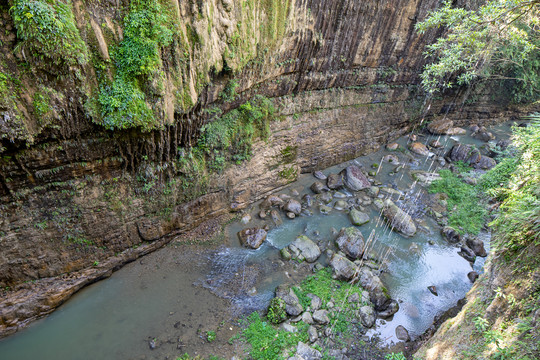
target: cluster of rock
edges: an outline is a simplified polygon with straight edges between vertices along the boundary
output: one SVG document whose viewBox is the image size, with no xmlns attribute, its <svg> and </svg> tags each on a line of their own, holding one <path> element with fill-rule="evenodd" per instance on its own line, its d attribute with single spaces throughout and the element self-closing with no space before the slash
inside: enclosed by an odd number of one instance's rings
<svg viewBox="0 0 540 360">
<path fill-rule="evenodd" d="M 297 295 L 291 287 L 281 285 L 276 290 L 276 298 L 280 301 L 273 301 L 271 306 L 278 304 L 282 307 L 281 311 L 288 316 L 279 319 L 281 328 L 289 332 L 295 332 L 299 330 L 293 324 L 301 321 L 309 325 L 308 332 L 310 345 L 300 342 L 297 347 L 295 356 L 288 359 L 322 359 L 322 354 L 313 347 L 328 347 L 333 345 L 334 331 L 331 320 L 346 308 L 352 310 L 353 316 L 349 321 L 362 327 L 356 326 L 364 332 L 374 326 L 377 318 L 387 319 L 397 312 L 399 308 L 397 302 L 388 299 L 381 281 L 372 271 L 364 267 L 358 267 L 356 276 L 365 290 L 358 292 L 352 292 L 346 300 L 346 304 L 337 304 L 333 298 L 326 302 L 314 294 L 306 294 L 310 301 L 309 306 L 303 307 Z M 336 353 L 342 359 L 348 359 L 338 350 L 329 350 Z M 385 310 L 378 310 L 382 304 L 390 304 L 385 306 Z M 272 309 L 273 314 L 280 311 L 276 309 Z"/>
<path fill-rule="evenodd" d="M 476 146 L 467 144 L 455 144 L 446 155 L 447 159 L 452 162 L 461 161 L 468 164 L 474 168 L 486 170 L 493 168 L 496 164 L 495 160 L 491 157 L 486 155 L 482 155 Z M 458 128 L 453 127 L 453 121 L 445 119 L 441 119 L 432 122 L 427 126 L 428 131 L 435 135 L 461 135 L 466 134 L 466 129 Z M 477 125 L 472 125 L 470 128 L 473 137 L 482 141 L 487 142 L 494 140 L 495 136 L 484 127 L 480 127 Z"/>
<path fill-rule="evenodd" d="M 441 231 L 442 236 L 450 243 L 460 248 L 458 254 L 462 256 L 465 260 L 469 261 L 472 267 L 477 257 L 487 257 L 487 252 L 485 249 L 483 241 L 479 238 L 467 235 L 468 236 L 461 236 L 457 230 L 449 226 L 444 226 Z M 475 271 L 468 272 L 468 277 L 471 282 L 475 282 L 478 277 L 478 273 Z"/>
<path fill-rule="evenodd" d="M 357 165 L 350 165 L 339 173 L 326 176 L 321 172 L 315 172 L 314 176 L 318 179 L 310 187 L 314 195 L 306 194 L 299 201 L 286 194 L 271 195 L 264 199 L 260 204 L 259 218 L 269 221 L 264 227 L 246 228 L 238 233 L 238 237 L 243 245 L 252 249 L 256 249 L 262 245 L 271 226 L 278 226 L 283 223 L 282 214 L 284 213 L 287 218 L 294 219 L 299 216 L 311 216 L 315 210 L 323 214 L 328 214 L 334 210 L 348 212 L 352 224 L 358 226 L 365 224 L 370 221 L 368 206 L 374 205 L 376 210 L 381 211 L 390 224 L 392 229 L 408 237 L 413 236 L 416 232 L 416 227 L 412 218 L 391 200 L 382 201 L 381 198 L 388 197 L 399 199 L 402 195 L 400 191 L 384 186 L 372 178 L 368 178 L 363 170 Z M 291 257 L 303 260 L 303 256 L 298 256 L 298 246 L 294 245 L 291 249 Z M 399 159 L 395 156 L 385 160 L 399 165 Z"/>
</svg>

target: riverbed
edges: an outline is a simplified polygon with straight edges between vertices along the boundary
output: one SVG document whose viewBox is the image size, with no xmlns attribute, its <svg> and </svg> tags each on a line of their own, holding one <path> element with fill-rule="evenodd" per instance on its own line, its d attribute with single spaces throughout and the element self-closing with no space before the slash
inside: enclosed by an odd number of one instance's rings
<svg viewBox="0 0 540 360">
<path fill-rule="evenodd" d="M 304 234 L 324 247 L 331 249 L 336 230 L 351 225 L 347 212 L 334 209 L 328 214 L 323 214 L 314 207 L 311 216 L 300 216 L 292 220 L 282 214 L 283 225 L 270 227 L 265 243 L 257 250 L 242 248 L 235 234 L 243 228 L 268 225 L 270 220 L 259 218 L 259 208 L 256 204 L 242 214 L 247 222 L 235 221 L 226 227 L 222 243 L 209 245 L 186 245 L 175 241 L 158 251 L 127 265 L 107 279 L 83 289 L 52 314 L 14 335 L 0 341 L 0 357 L 5 360 L 16 359 L 173 359 L 184 354 L 208 356 L 212 354 L 226 358 L 243 353 L 241 345 L 227 341 L 239 331 L 238 318 L 253 311 L 264 309 L 272 297 L 275 287 L 281 283 L 298 281 L 310 272 L 310 266 L 281 260 L 278 251 L 290 244 L 298 235 Z M 458 254 L 459 249 L 444 240 L 434 219 L 425 214 L 425 190 L 409 174 L 415 170 L 434 171 L 441 165 L 432 157 L 423 157 L 404 151 L 391 151 L 383 148 L 377 152 L 322 171 L 326 175 L 337 173 L 351 163 L 377 173 L 376 178 L 382 185 L 401 192 L 403 204 L 421 226 L 414 237 L 406 238 L 390 230 L 374 206 L 364 206 L 371 220 L 360 228 L 365 238 L 372 239 L 371 251 L 383 264 L 382 279 L 391 297 L 400 303 L 400 309 L 391 320 L 378 320 L 376 328 L 369 331 L 368 336 L 376 336 L 388 344 L 399 341 L 395 335 L 395 327 L 403 324 L 413 338 L 423 333 L 432 323 L 434 317 L 453 306 L 465 295 L 472 285 L 467 276 L 471 270 L 481 272 L 484 260 L 480 258 L 472 265 Z M 305 194 L 314 195 L 309 188 L 316 179 L 310 174 L 303 174 L 280 193 L 300 199 Z M 442 153 L 458 142 L 481 146 L 485 143 L 469 136 L 426 136 L 417 139 L 424 144 L 437 138 L 444 146 Z M 507 123 L 489 129 L 500 139 L 508 136 L 511 126 Z M 330 207 L 339 199 L 352 200 L 357 194 L 341 189 L 340 194 L 330 202 Z M 380 161 L 386 155 L 396 155 L 403 168 L 396 171 L 397 164 Z M 397 141 L 404 150 L 410 140 L 404 136 Z M 489 231 L 479 235 L 489 249 Z M 437 286 L 437 297 L 428 290 L 428 286 Z M 327 259 L 324 254 L 318 261 L 326 266 Z M 216 340 L 208 336 L 216 333 Z"/>
</svg>

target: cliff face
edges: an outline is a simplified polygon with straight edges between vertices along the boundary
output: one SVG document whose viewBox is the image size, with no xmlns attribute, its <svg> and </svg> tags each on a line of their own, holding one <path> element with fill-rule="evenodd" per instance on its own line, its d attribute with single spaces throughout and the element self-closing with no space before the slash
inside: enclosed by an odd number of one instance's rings
<svg viewBox="0 0 540 360">
<path fill-rule="evenodd" d="M 265 0 L 234 2 L 230 0 L 138 2 L 116 1 L 57 2 L 59 9 L 44 2 L 0 1 L 2 57 L 0 61 L 0 192 L 2 212 L 0 218 L 0 286 L 3 290 L 0 335 L 9 334 L 30 320 L 51 311 L 81 286 L 109 274 L 111 270 L 167 242 L 166 236 L 197 226 L 203 221 L 242 208 L 295 179 L 298 173 L 330 166 L 368 152 L 410 129 L 419 117 L 424 98 L 418 96 L 418 74 L 424 62 L 423 48 L 436 34 L 418 37 L 413 25 L 439 4 L 434 0 L 361 1 L 357 0 Z M 244 111 L 257 114 L 268 108 L 263 124 L 253 131 L 251 122 L 243 129 L 255 141 L 233 156 L 224 151 L 236 146 L 220 139 L 202 144 L 199 137 L 237 108 L 240 120 Z M 488 104 L 471 107 L 451 101 L 434 104 L 431 114 L 443 113 L 462 121 L 472 117 L 478 122 L 505 114 Z M 67 32 L 63 40 L 45 30 L 40 38 L 21 25 L 25 17 L 36 17 L 27 3 L 44 5 Z"/>
</svg>

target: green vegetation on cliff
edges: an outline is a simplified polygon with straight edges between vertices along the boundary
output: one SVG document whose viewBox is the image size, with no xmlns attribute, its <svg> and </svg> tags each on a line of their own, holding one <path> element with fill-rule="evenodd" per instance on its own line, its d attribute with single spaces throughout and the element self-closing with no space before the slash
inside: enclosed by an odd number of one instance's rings
<svg viewBox="0 0 540 360">
<path fill-rule="evenodd" d="M 72 4 L 70 0 L 60 0 L 56 1 L 44 0 L 15 0 L 10 10 L 17 32 L 17 36 L 21 41 L 19 47 L 23 53 L 23 57 L 32 56 L 43 64 L 51 60 L 54 64 L 71 66 L 87 64 L 88 59 L 88 53 L 86 45 L 82 40 L 75 24 L 74 16 L 71 8 Z"/>
<path fill-rule="evenodd" d="M 113 82 L 104 79 L 101 84 L 98 101 L 101 107 L 101 125 L 111 129 L 123 129 L 135 127 L 139 127 L 145 130 L 156 128 L 157 124 L 154 117 L 154 113 L 147 103 L 145 95 L 140 86 L 145 82 L 148 76 L 156 72 L 160 67 L 161 60 L 159 53 L 161 48 L 167 46 L 172 42 L 173 32 L 169 26 L 167 18 L 164 14 L 164 10 L 157 0 L 150 1 L 131 1 L 129 14 L 124 18 L 124 38 L 112 55 L 116 70 Z"/>
</svg>

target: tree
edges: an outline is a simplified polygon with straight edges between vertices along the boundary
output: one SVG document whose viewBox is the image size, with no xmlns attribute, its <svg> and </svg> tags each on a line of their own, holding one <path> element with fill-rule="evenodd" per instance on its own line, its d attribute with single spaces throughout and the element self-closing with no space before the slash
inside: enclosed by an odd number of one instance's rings
<svg viewBox="0 0 540 360">
<path fill-rule="evenodd" d="M 429 30 L 444 27 L 446 31 L 436 42 L 427 47 L 426 56 L 435 60 L 427 65 L 421 75 L 423 85 L 426 91 L 431 94 L 456 85 L 467 85 L 477 81 L 494 79 L 510 81 L 514 83 L 513 91 L 514 99 L 519 102 L 525 101 L 529 102 L 538 100 L 540 93 L 540 0 L 491 0 L 476 9 L 453 8 L 451 0 L 446 0 L 441 8 L 431 13 L 425 21 L 416 24 L 417 31 L 422 34 Z"/>
</svg>

